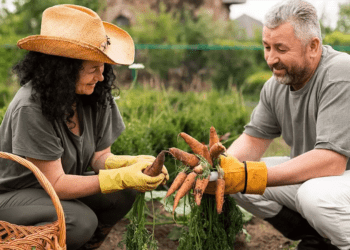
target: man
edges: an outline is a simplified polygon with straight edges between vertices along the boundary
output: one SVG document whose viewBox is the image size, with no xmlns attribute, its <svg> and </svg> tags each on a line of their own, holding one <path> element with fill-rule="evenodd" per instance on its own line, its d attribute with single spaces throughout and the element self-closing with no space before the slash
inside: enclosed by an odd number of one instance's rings
<svg viewBox="0 0 350 250">
<path fill-rule="evenodd" d="M 225 192 L 232 195 L 242 207 L 269 222 L 285 236 L 293 240 L 300 240 L 297 250 L 350 249 L 350 175 L 348 159 L 350 155 L 350 76 L 350 55 L 333 50 L 330 46 L 323 46 L 316 10 L 310 3 L 300 0 L 290 0 L 277 5 L 266 14 L 263 31 L 263 40 L 265 60 L 273 72 L 273 77 L 266 82 L 261 92 L 259 103 L 252 114 L 250 123 L 245 127 L 245 131 L 229 148 L 227 157 L 222 156 L 220 165 L 224 169 L 226 185 Z M 278 157 L 262 159 L 258 162 L 274 138 L 282 136 L 291 149 L 291 157 Z M 211 193 L 212 186 L 206 190 Z"/>
</svg>

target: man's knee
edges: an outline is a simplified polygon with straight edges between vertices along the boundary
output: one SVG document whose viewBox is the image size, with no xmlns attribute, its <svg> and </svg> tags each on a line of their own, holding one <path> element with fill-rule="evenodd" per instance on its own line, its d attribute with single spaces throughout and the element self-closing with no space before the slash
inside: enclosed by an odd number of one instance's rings
<svg viewBox="0 0 350 250">
<path fill-rule="evenodd" d="M 299 212 L 303 217 L 307 219 L 312 226 L 316 227 L 320 227 L 325 223 L 327 219 L 325 215 L 329 214 L 336 204 L 337 204 L 336 197 L 330 190 L 329 186 L 325 185 L 323 178 L 316 178 L 307 181 L 301 185 L 296 195 L 296 207 Z"/>
</svg>

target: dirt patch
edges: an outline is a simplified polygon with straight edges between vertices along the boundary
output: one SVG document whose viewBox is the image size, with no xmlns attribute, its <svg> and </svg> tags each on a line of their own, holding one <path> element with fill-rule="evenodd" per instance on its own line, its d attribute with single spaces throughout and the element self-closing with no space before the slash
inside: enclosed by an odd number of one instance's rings
<svg viewBox="0 0 350 250">
<path fill-rule="evenodd" d="M 244 227 L 251 236 L 250 242 L 246 242 L 245 235 L 242 233 L 238 235 L 234 248 L 236 250 L 268 250 L 291 249 L 295 249 L 290 247 L 293 242 L 286 238 L 265 221 L 254 216 L 249 222 L 244 225 Z M 163 250 L 176 250 L 178 246 L 178 241 L 175 241 L 168 238 L 169 233 L 178 225 L 172 224 L 167 225 L 160 225 L 155 227 L 155 237 L 158 242 L 158 249 Z M 118 248 L 117 246 L 126 230 L 126 226 L 128 223 L 128 219 L 122 219 L 113 229 L 99 250 L 118 250 L 124 248 Z M 150 231 L 151 227 L 149 227 Z"/>
</svg>

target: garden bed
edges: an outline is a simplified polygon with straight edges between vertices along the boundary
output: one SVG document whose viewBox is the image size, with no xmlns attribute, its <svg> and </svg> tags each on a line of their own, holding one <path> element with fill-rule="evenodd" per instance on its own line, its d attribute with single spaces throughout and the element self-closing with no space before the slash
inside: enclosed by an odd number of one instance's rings
<svg viewBox="0 0 350 250">
<path fill-rule="evenodd" d="M 234 248 L 236 250 L 261 250 L 294 249 L 293 242 L 283 236 L 268 223 L 265 221 L 254 216 L 249 222 L 244 225 L 244 227 L 251 236 L 250 242 L 246 242 L 244 233 L 238 235 Z M 171 232 L 176 232 L 176 229 L 181 227 L 175 224 L 168 224 L 164 225 L 157 225 L 155 228 L 155 237 L 158 242 L 158 250 L 176 250 L 178 246 L 178 241 L 169 238 Z M 126 230 L 126 226 L 128 223 L 128 219 L 122 219 L 112 230 L 104 243 L 98 250 L 109 250 L 122 249 L 124 248 L 118 247 L 118 243 L 122 240 L 122 237 Z M 171 215 L 162 209 L 162 203 L 155 201 L 155 205 L 157 210 L 171 218 Z M 147 226 L 149 230 L 152 230 L 152 226 Z"/>
</svg>

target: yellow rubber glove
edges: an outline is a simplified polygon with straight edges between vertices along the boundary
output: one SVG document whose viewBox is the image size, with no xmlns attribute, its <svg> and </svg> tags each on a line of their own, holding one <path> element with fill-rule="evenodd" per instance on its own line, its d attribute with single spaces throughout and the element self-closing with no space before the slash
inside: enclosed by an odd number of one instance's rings
<svg viewBox="0 0 350 250">
<path fill-rule="evenodd" d="M 267 170 L 265 162 L 246 162 L 246 170 L 243 162 L 238 161 L 235 157 L 229 156 L 228 157 L 221 155 L 220 158 L 220 167 L 224 170 L 225 190 L 225 194 L 234 194 L 240 192 L 248 194 L 263 194 L 266 188 L 267 180 Z M 215 182 L 210 182 L 206 190 L 206 193 L 215 194 L 216 184 Z"/>
<path fill-rule="evenodd" d="M 151 177 L 142 173 L 143 170 L 148 167 L 152 163 L 143 162 L 139 162 L 130 166 L 117 169 L 100 170 L 99 175 L 100 188 L 102 193 L 109 193 L 128 188 L 143 192 L 149 191 L 154 189 L 164 181 L 167 177 L 162 173 L 155 177 Z"/>
<path fill-rule="evenodd" d="M 130 155 L 111 155 L 106 159 L 105 164 L 105 169 L 115 169 L 132 165 L 138 162 L 143 161 L 150 163 L 152 163 L 155 159 L 155 157 L 148 155 L 128 156 Z"/>
</svg>

